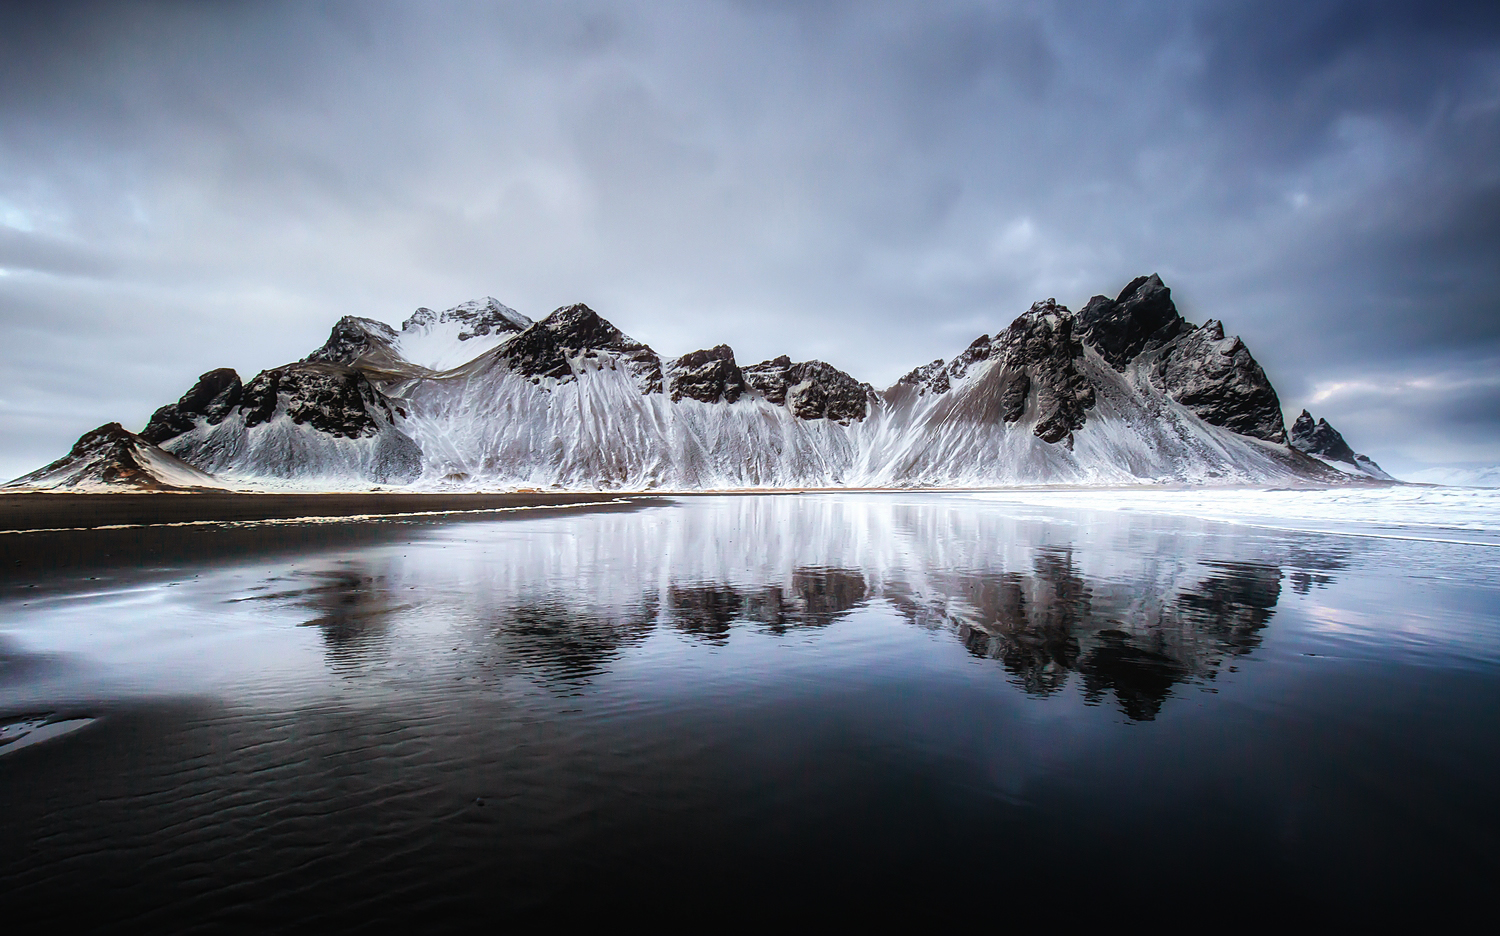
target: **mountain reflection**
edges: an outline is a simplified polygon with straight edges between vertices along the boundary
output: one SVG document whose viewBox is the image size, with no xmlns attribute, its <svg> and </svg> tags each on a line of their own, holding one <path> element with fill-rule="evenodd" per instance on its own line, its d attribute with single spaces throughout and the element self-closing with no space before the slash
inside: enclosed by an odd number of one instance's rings
<svg viewBox="0 0 1500 936">
<path fill-rule="evenodd" d="M 770 633 L 781 635 L 797 628 L 822 627 L 865 602 L 869 592 L 865 577 L 859 572 L 845 569 L 805 568 L 794 570 L 786 587 L 774 585 L 741 589 L 720 585 L 670 586 L 668 591 L 672 625 L 681 632 L 712 643 L 723 643 L 728 639 L 732 625 L 742 621 L 755 623 Z"/>
<path fill-rule="evenodd" d="M 389 637 L 392 618 L 409 607 L 396 601 L 394 592 L 382 576 L 363 565 L 349 565 L 344 567 L 309 573 L 302 578 L 312 584 L 289 588 L 273 588 L 263 594 L 235 600 L 265 601 L 290 604 L 315 615 L 301 625 L 320 630 L 330 667 L 338 671 L 354 672 L 366 663 L 378 660 Z"/>
<path fill-rule="evenodd" d="M 507 619 L 496 627 L 493 636 L 499 662 L 533 673 L 549 683 L 582 683 L 600 674 L 629 647 L 645 639 L 653 628 L 656 612 L 653 602 L 643 601 L 617 616 L 600 616 L 576 613 L 559 604 L 518 607 L 508 612 Z"/>
<path fill-rule="evenodd" d="M 392 576 L 352 567 L 323 574 L 319 585 L 296 592 L 303 604 L 317 610 L 330 664 L 342 664 L 380 644 L 394 622 L 447 620 L 465 636 L 466 664 L 498 677 L 518 672 L 559 687 L 580 688 L 609 671 L 625 654 L 659 633 L 706 646 L 726 646 L 742 631 L 774 635 L 827 627 L 858 609 L 896 615 L 918 628 L 950 632 L 972 657 L 992 662 L 1020 690 L 1043 699 L 1076 687 L 1088 704 L 1112 704 L 1131 720 L 1151 720 L 1180 686 L 1214 680 L 1222 668 L 1259 647 L 1281 597 L 1285 567 L 1297 591 L 1326 583 L 1349 557 L 1295 553 L 1238 555 L 1244 548 L 1234 536 L 1180 535 L 1174 521 L 1121 517 L 1081 535 L 1074 526 L 979 509 L 954 499 L 912 503 L 878 498 L 696 498 L 688 505 L 627 515 L 581 515 L 536 523 L 526 536 L 479 541 L 474 551 L 442 551 L 442 563 L 423 563 L 417 552 Z"/>
</svg>

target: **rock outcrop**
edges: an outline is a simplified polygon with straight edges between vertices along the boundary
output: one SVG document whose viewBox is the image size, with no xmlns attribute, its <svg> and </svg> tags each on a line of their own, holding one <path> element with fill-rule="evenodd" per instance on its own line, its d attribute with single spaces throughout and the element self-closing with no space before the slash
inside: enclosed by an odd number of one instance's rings
<svg viewBox="0 0 1500 936">
<path fill-rule="evenodd" d="M 36 471 L 15 480 L 5 487 L 39 490 L 125 490 L 156 491 L 222 487 L 213 477 L 168 453 L 140 436 L 125 429 L 118 423 L 108 423 L 84 434 L 64 457 Z"/>
<path fill-rule="evenodd" d="M 731 349 L 726 345 L 718 345 L 712 349 L 696 351 L 675 360 L 671 365 L 670 393 L 673 402 L 678 402 L 685 397 L 706 403 L 735 402 L 748 388 L 744 375 L 736 363 Z"/>
<path fill-rule="evenodd" d="M 1277 443 L 1286 443 L 1286 433 L 1279 398 L 1263 370 L 1238 337 L 1225 338 L 1221 322 L 1210 320 L 1203 326 L 1181 334 L 1166 344 L 1151 370 L 1152 381 L 1206 422 L 1245 435 Z"/>
<path fill-rule="evenodd" d="M 896 386 L 916 388 L 919 394 L 944 395 L 970 376 L 981 363 L 994 362 L 986 376 L 985 404 L 978 412 L 969 407 L 964 416 L 982 422 L 998 421 L 1009 424 L 1018 422 L 1029 413 L 1035 417 L 1032 433 L 1046 442 L 1071 444 L 1072 433 L 1085 424 L 1088 409 L 1095 404 L 1095 390 L 1083 370 L 1084 350 L 1074 332 L 1075 318 L 1069 310 L 1051 299 L 1036 303 L 996 336 L 982 335 L 945 366 L 939 360 L 910 372 Z"/>
<path fill-rule="evenodd" d="M 1324 419 L 1318 419 L 1315 423 L 1310 413 L 1305 408 L 1293 423 L 1289 444 L 1297 450 L 1324 460 L 1344 464 L 1358 472 L 1380 480 L 1394 480 L 1370 458 L 1353 450 L 1338 431 Z"/>
<path fill-rule="evenodd" d="M 783 355 L 743 369 L 744 378 L 751 387 L 773 405 L 786 405 L 797 418 L 805 420 L 828 419 L 843 423 L 866 419 L 873 390 L 868 384 L 859 382 L 846 373 L 822 361 L 792 362 L 788 356 Z"/>
<path fill-rule="evenodd" d="M 1102 295 L 1093 297 L 1078 313 L 1079 336 L 1097 350 L 1116 371 L 1123 371 L 1127 364 L 1143 352 L 1163 345 L 1179 334 L 1185 324 L 1172 299 L 1170 290 L 1155 273 L 1132 280 L 1113 301 Z"/>
<path fill-rule="evenodd" d="M 237 372 L 230 368 L 219 368 L 201 375 L 196 383 L 174 404 L 167 404 L 157 409 L 140 435 L 148 442 L 158 444 L 190 430 L 202 419 L 210 425 L 218 425 L 240 404 L 243 388 Z"/>
</svg>

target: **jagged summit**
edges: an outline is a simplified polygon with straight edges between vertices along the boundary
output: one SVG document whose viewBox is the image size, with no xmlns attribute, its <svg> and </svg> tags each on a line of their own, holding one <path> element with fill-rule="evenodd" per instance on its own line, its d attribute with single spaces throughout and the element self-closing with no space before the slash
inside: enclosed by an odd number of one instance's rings
<svg viewBox="0 0 1500 936">
<path fill-rule="evenodd" d="M 882 392 L 821 360 L 796 362 L 787 354 L 746 367 L 725 344 L 665 359 L 583 304 L 564 305 L 536 323 L 489 298 L 437 313 L 421 308 L 397 330 L 370 318 L 343 316 L 322 346 L 300 361 L 262 372 L 244 383 L 230 368 L 206 372 L 181 398 L 154 413 L 141 441 L 235 483 L 323 489 L 408 483 L 422 489 L 529 487 L 657 489 L 860 486 L 885 487 L 1063 483 L 1336 481 L 1350 476 L 1318 446 L 1289 446 L 1277 394 L 1246 345 L 1213 319 L 1198 327 L 1184 320 L 1159 275 L 1133 279 L 1114 299 L 1097 295 L 1078 313 L 1048 298 L 951 357 L 917 367 Z M 1361 476 L 1385 477 L 1371 461 L 1352 455 Z"/>
<path fill-rule="evenodd" d="M 785 406 L 798 418 L 803 420 L 828 419 L 844 424 L 865 419 L 875 395 L 869 384 L 859 382 L 844 372 L 822 361 L 793 363 L 787 355 L 782 356 L 743 369 L 746 382 L 769 403 L 776 406 Z"/>
<path fill-rule="evenodd" d="M 1393 480 L 1374 461 L 1352 449 L 1339 432 L 1324 419 L 1319 419 L 1315 422 L 1308 410 L 1303 409 L 1292 425 L 1290 445 L 1297 450 L 1325 461 L 1344 465 L 1357 472 L 1381 480 Z"/>
<path fill-rule="evenodd" d="M 1079 334 L 1117 371 L 1123 371 L 1128 363 L 1142 352 L 1162 345 L 1174 338 L 1183 328 L 1184 322 L 1171 298 L 1171 292 L 1156 273 L 1131 280 L 1114 301 L 1103 295 L 1094 296 L 1078 313 Z"/>
<path fill-rule="evenodd" d="M 419 308 L 402 323 L 401 332 L 411 332 L 443 324 L 453 324 L 458 326 L 457 338 L 463 342 L 477 336 L 520 331 L 532 324 L 529 318 L 501 303 L 492 296 L 483 299 L 469 301 L 439 313 L 425 307 Z"/>
<path fill-rule="evenodd" d="M 82 435 L 66 456 L 36 471 L 10 482 L 6 487 L 35 490 L 165 491 L 224 487 L 215 478 L 174 456 L 117 423 L 108 423 Z"/>
<path fill-rule="evenodd" d="M 231 368 L 219 368 L 201 375 L 196 383 L 174 404 L 167 404 L 157 409 L 140 435 L 146 441 L 157 444 L 190 430 L 201 420 L 213 426 L 223 421 L 238 405 L 242 397 L 243 387 L 237 372 Z"/>
<path fill-rule="evenodd" d="M 734 402 L 748 390 L 748 384 L 729 346 L 720 344 L 711 349 L 692 352 L 673 361 L 669 367 L 671 400 L 675 403 L 686 397 L 706 403 Z"/>
</svg>

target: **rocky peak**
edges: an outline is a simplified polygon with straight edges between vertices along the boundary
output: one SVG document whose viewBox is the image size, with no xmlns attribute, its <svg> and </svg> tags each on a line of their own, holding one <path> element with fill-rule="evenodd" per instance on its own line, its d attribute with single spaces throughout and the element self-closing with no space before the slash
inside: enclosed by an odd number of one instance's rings
<svg viewBox="0 0 1500 936">
<path fill-rule="evenodd" d="M 36 471 L 17 479 L 6 486 L 51 489 L 85 488 L 100 486 L 144 490 L 180 489 L 198 486 L 218 486 L 213 478 L 161 449 L 142 437 L 125 429 L 118 423 L 108 423 L 88 432 L 79 438 L 67 455 Z"/>
<path fill-rule="evenodd" d="M 589 350 L 611 350 L 618 351 L 643 347 L 584 304 L 579 303 L 559 308 L 540 323 L 551 332 L 561 346 L 574 353 Z"/>
<path fill-rule="evenodd" d="M 1205 325 L 1182 334 L 1168 343 L 1152 369 L 1150 381 L 1206 422 L 1249 436 L 1277 443 L 1285 443 L 1286 435 L 1279 399 L 1264 371 L 1238 337 L 1225 338 L 1221 322 L 1210 320 Z"/>
<path fill-rule="evenodd" d="M 743 373 L 736 363 L 731 348 L 721 344 L 709 350 L 699 350 L 676 359 L 669 367 L 671 398 L 676 403 L 685 396 L 705 403 L 734 402 L 749 388 Z"/>
<path fill-rule="evenodd" d="M 307 363 L 351 364 L 372 351 L 387 349 L 398 334 L 388 324 L 371 319 L 353 316 L 344 316 L 336 323 L 324 345 L 302 360 Z"/>
<path fill-rule="evenodd" d="M 786 391 L 791 382 L 790 371 L 794 365 L 788 356 L 783 355 L 742 369 L 742 373 L 749 386 L 759 393 L 769 402 L 776 405 L 784 405 L 786 401 Z"/>
<path fill-rule="evenodd" d="M 643 394 L 662 391 L 662 367 L 660 359 L 651 348 L 632 339 L 584 304 L 576 304 L 559 308 L 546 318 L 528 327 L 496 352 L 497 357 L 513 369 L 537 382 L 545 376 L 567 382 L 574 375 L 568 361 L 570 357 L 596 358 L 602 355 L 614 357 L 632 377 Z"/>
<path fill-rule="evenodd" d="M 492 297 L 466 302 L 440 313 L 424 307 L 416 310 L 402 325 L 403 333 L 444 323 L 456 323 L 460 328 L 458 337 L 461 341 L 482 335 L 510 333 L 522 331 L 533 323 L 530 319 Z"/>
<path fill-rule="evenodd" d="M 1021 420 L 1034 393 L 1037 402 L 1035 434 L 1049 442 L 1071 442 L 1072 432 L 1084 425 L 1086 410 L 1095 403 L 1094 389 L 1081 369 L 1082 346 L 1074 332 L 1073 312 L 1051 298 L 1036 303 L 995 336 L 981 335 L 947 365 L 934 368 L 940 361 L 913 372 L 902 381 L 921 382 L 924 392 L 948 393 L 956 383 L 969 377 L 977 364 L 992 360 L 1000 370 L 988 372 L 982 393 L 994 395 L 994 409 L 987 410 L 1008 424 Z"/>
<path fill-rule="evenodd" d="M 864 419 L 868 414 L 869 400 L 874 391 L 870 386 L 821 361 L 793 363 L 787 355 L 743 369 L 744 378 L 749 385 L 774 405 L 787 405 L 798 418 L 807 420 L 825 418 L 845 423 Z"/>
<path fill-rule="evenodd" d="M 1352 464 L 1356 454 L 1339 432 L 1324 419 L 1319 419 L 1315 424 L 1310 413 L 1304 408 L 1293 424 L 1290 437 L 1291 446 L 1305 453 Z"/>
<path fill-rule="evenodd" d="M 140 436 L 148 442 L 158 444 L 192 429 L 201 418 L 213 425 L 221 423 L 240 402 L 243 388 L 237 372 L 230 368 L 219 368 L 201 375 L 196 383 L 174 404 L 167 404 L 156 410 Z"/>
<path fill-rule="evenodd" d="M 1185 324 L 1172 301 L 1170 291 L 1156 274 L 1134 278 L 1113 301 L 1105 296 L 1094 296 L 1079 312 L 1077 318 L 1080 337 L 1097 351 L 1116 370 L 1123 371 L 1128 363 L 1141 353 L 1163 345 L 1181 332 Z"/>
<path fill-rule="evenodd" d="M 915 386 L 925 393 L 930 389 L 934 389 L 933 382 L 943 369 L 945 361 L 939 358 L 925 365 L 919 366 L 897 380 L 896 386 Z M 946 382 L 942 389 L 948 389 Z"/>
<path fill-rule="evenodd" d="M 1018 421 L 1024 414 L 1028 396 L 1034 389 L 1037 407 L 1034 434 L 1050 443 L 1064 442 L 1071 448 L 1073 431 L 1084 426 L 1087 410 L 1095 404 L 1094 388 L 1080 367 L 1083 351 L 1080 341 L 1074 334 L 1074 317 L 1068 309 L 1050 298 L 1034 304 L 991 342 L 991 354 L 1001 357 L 1003 372 L 1000 387 L 1002 417 L 1006 423 Z"/>
<path fill-rule="evenodd" d="M 1370 477 L 1382 480 L 1395 480 L 1366 455 L 1355 453 L 1339 432 L 1324 419 L 1319 419 L 1315 424 L 1310 413 L 1305 408 L 1293 423 L 1290 438 L 1290 446 L 1309 455 L 1347 464 Z"/>
</svg>

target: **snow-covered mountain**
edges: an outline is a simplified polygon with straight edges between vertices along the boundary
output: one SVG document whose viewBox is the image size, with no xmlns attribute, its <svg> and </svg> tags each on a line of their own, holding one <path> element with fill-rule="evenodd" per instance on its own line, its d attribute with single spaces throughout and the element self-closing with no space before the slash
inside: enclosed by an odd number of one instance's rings
<svg viewBox="0 0 1500 936">
<path fill-rule="evenodd" d="M 232 369 L 209 371 L 176 403 L 161 407 L 141 435 L 170 454 L 231 484 L 330 489 L 399 485 L 448 490 L 532 487 L 639 489 L 969 486 L 1052 483 L 1335 481 L 1349 476 L 1289 445 L 1276 392 L 1244 344 L 1213 321 L 1197 327 L 1183 320 L 1159 276 L 1134 279 L 1115 299 L 1098 295 L 1076 314 L 1052 300 L 1040 301 L 1001 331 L 977 339 L 951 360 L 924 364 L 882 392 L 823 362 L 779 358 L 743 367 L 727 345 L 666 359 L 582 305 L 565 306 L 536 323 L 490 298 L 438 313 L 421 308 L 398 329 L 368 318 L 344 317 L 326 343 L 301 361 L 265 371 L 244 384 Z"/>
<path fill-rule="evenodd" d="M 1339 470 L 1379 480 L 1395 480 L 1368 457 L 1354 452 L 1339 432 L 1324 419 L 1319 419 L 1315 424 L 1310 413 L 1305 408 L 1293 423 L 1289 444 L 1296 449 L 1314 457 Z"/>
<path fill-rule="evenodd" d="M 1406 475 L 1407 479 L 1415 482 L 1459 487 L 1500 488 L 1500 465 L 1480 466 L 1461 466 L 1438 466 L 1422 469 Z"/>
<path fill-rule="evenodd" d="M 126 489 L 148 491 L 224 487 L 219 481 L 124 428 L 118 423 L 109 423 L 83 435 L 67 455 L 36 471 L 17 479 L 7 486 L 32 490 L 107 491 Z"/>
</svg>

